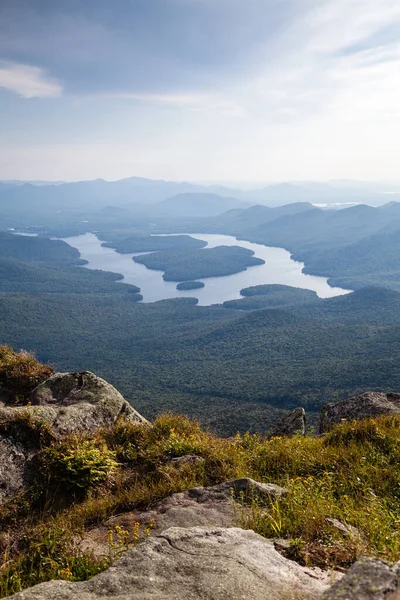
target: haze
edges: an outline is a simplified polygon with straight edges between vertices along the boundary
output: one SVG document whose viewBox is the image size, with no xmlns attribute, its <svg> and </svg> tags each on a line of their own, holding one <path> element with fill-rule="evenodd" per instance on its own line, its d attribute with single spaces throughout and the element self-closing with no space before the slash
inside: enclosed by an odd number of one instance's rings
<svg viewBox="0 0 400 600">
<path fill-rule="evenodd" d="M 1 0 L 0 15 L 0 179 L 80 180 L 101 177 L 112 180 L 130 176 L 199 181 L 265 181 L 349 178 L 365 180 L 392 180 L 397 178 L 400 141 L 400 3 L 396 0 L 204 0 L 57 0 Z"/>
</svg>

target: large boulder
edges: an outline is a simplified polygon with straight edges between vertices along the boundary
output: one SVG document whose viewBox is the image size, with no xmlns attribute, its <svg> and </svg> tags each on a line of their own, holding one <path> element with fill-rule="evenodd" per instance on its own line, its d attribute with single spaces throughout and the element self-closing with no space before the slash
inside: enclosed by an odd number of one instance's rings
<svg viewBox="0 0 400 600">
<path fill-rule="evenodd" d="M 80 597 L 86 600 L 110 599 L 109 600 L 240 600 L 247 598 L 254 600 L 296 600 L 302 598 L 312 600 L 320 597 L 331 581 L 329 574 L 316 569 L 305 568 L 285 558 L 275 550 L 273 543 L 253 532 L 235 528 L 194 528 L 171 528 L 128 551 L 110 568 L 86 582 L 72 583 L 64 581 L 54 581 L 41 584 L 13 596 L 13 600 L 75 600 Z"/>
<path fill-rule="evenodd" d="M 35 388 L 31 394 L 29 400 L 32 405 L 37 407 L 36 414 L 48 422 L 56 434 L 62 435 L 73 432 L 92 432 L 101 427 L 111 426 L 121 417 L 135 422 L 142 423 L 147 422 L 123 397 L 113 386 L 93 373 L 87 372 L 57 373 Z"/>
<path fill-rule="evenodd" d="M 400 596 L 396 591 L 398 589 L 398 568 L 393 568 L 387 563 L 379 559 L 365 558 L 358 561 L 352 566 L 341 580 L 337 582 L 327 591 L 323 594 L 323 600 L 398 600 Z"/>
<path fill-rule="evenodd" d="M 304 436 L 306 432 L 306 414 L 304 408 L 298 407 L 289 413 L 280 421 L 276 424 L 271 433 L 269 437 L 290 437 L 296 435 L 300 435 Z"/>
<path fill-rule="evenodd" d="M 271 484 L 263 484 L 248 478 L 226 481 L 221 484 L 209 487 L 198 487 L 179 493 L 173 494 L 154 505 L 151 510 L 130 512 L 112 517 L 103 525 L 96 527 L 85 533 L 76 542 L 77 547 L 84 552 L 89 552 L 102 557 L 107 553 L 109 546 L 109 530 L 119 527 L 129 532 L 133 532 L 135 523 L 140 523 L 144 527 L 151 522 L 155 523 L 152 534 L 159 534 L 172 527 L 193 527 L 197 526 L 230 527 L 237 525 L 235 517 L 234 499 L 235 495 L 240 501 L 250 497 L 255 499 L 260 506 L 267 505 L 272 501 L 282 497 L 287 493 L 287 489 Z"/>
<path fill-rule="evenodd" d="M 48 426 L 52 435 L 58 438 L 71 433 L 91 433 L 102 427 L 112 426 L 121 417 L 139 423 L 146 423 L 145 419 L 133 408 L 113 386 L 90 372 L 57 373 L 34 389 L 29 399 L 29 406 L 8 406 L 0 405 L 0 501 L 10 498 L 29 484 L 33 473 L 32 462 L 39 449 L 37 437 L 31 425 L 35 423 L 43 423 Z"/>
<path fill-rule="evenodd" d="M 331 430 L 333 426 L 344 421 L 359 420 L 376 417 L 381 415 L 400 414 L 400 394 L 395 393 L 367 392 L 363 394 L 337 403 L 328 403 L 322 407 L 320 417 L 320 433 L 325 433 Z"/>
</svg>

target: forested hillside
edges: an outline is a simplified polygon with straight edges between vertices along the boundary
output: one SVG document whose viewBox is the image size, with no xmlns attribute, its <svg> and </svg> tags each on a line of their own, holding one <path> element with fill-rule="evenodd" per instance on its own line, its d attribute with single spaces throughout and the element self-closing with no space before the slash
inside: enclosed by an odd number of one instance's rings
<svg viewBox="0 0 400 600">
<path fill-rule="evenodd" d="M 244 290 L 242 299 L 211 307 L 198 307 L 195 299 L 164 301 L 152 304 L 139 304 L 140 296 L 137 286 L 118 283 L 119 275 L 82 268 L 78 252 L 63 242 L 4 234 L 0 236 L 1 255 L 0 264 L 0 340 L 13 346 L 36 351 L 41 360 L 55 362 L 57 370 L 92 369 L 115 384 L 140 411 L 150 418 L 162 411 L 186 412 L 224 434 L 250 429 L 267 430 L 287 408 L 306 405 L 311 419 L 323 403 L 346 397 L 367 389 L 399 390 L 400 384 L 397 366 L 400 359 L 400 293 L 380 287 L 367 287 L 349 295 L 323 300 L 310 291 L 278 286 L 258 286 Z M 332 255 L 343 256 L 339 272 L 351 282 L 351 267 L 345 256 L 353 256 L 353 269 L 358 264 L 358 281 L 361 288 L 365 277 L 362 256 L 370 269 L 369 278 L 380 285 L 387 280 L 389 271 L 384 269 L 390 262 L 392 287 L 397 286 L 395 208 L 345 210 L 340 214 L 302 208 L 298 213 L 278 216 L 263 228 L 275 236 L 271 242 L 282 244 L 288 234 L 294 251 L 316 261 Z M 187 248 L 198 244 L 189 237 L 151 238 L 148 230 L 134 231 L 111 210 L 114 221 L 110 243 L 123 251 L 163 247 L 163 251 L 140 257 L 141 262 L 160 268 L 173 268 L 177 266 L 153 263 L 175 254 L 181 262 L 178 280 L 201 276 L 191 255 L 215 255 L 213 250 Z M 392 224 L 382 231 L 382 222 L 390 218 Z M 376 238 L 376 244 L 368 245 L 369 235 Z M 264 211 L 256 208 L 258 219 Z M 290 212 L 301 207 L 292 206 Z"/>
<path fill-rule="evenodd" d="M 170 410 L 189 413 L 225 435 L 249 429 L 266 430 L 286 408 L 303 405 L 310 411 L 317 411 L 324 402 L 343 398 L 367 389 L 400 390 L 400 377 L 397 365 L 400 359 L 400 294 L 392 292 L 387 296 L 366 290 L 347 297 L 320 301 L 321 308 L 316 312 L 314 304 L 306 311 L 304 305 L 285 310 L 260 310 L 248 314 L 216 307 L 198 307 L 189 300 L 167 301 L 151 304 L 133 303 L 128 294 L 0 294 L 0 339 L 17 348 L 25 347 L 36 351 L 42 360 L 55 362 L 58 369 L 87 369 L 95 371 L 117 385 L 138 410 L 150 418 L 161 411 Z"/>
</svg>

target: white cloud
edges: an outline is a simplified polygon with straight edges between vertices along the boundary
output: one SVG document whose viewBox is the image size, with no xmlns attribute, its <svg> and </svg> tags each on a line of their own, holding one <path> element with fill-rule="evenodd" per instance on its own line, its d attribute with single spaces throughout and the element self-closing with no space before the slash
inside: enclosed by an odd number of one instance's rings
<svg viewBox="0 0 400 600">
<path fill-rule="evenodd" d="M 43 70 L 39 67 L 16 63 L 0 61 L 0 88 L 13 92 L 24 98 L 48 98 L 61 96 L 62 88 L 61 84 L 54 80 L 49 78 Z"/>
<path fill-rule="evenodd" d="M 132 100 L 140 103 L 174 107 L 180 109 L 185 109 L 202 112 L 213 111 L 228 116 L 238 118 L 246 118 L 248 115 L 246 109 L 240 104 L 234 100 L 218 94 L 206 93 L 177 93 L 155 94 L 124 93 L 111 95 L 116 98 Z"/>
<path fill-rule="evenodd" d="M 340 0 L 323 0 L 307 11 L 302 19 L 295 21 L 277 41 L 257 79 L 249 82 L 245 89 L 255 118 L 280 118 L 295 121 L 317 118 L 323 115 L 342 120 L 382 118 L 384 114 L 393 115 L 394 110 L 400 115 L 400 76 L 400 45 L 385 38 L 385 29 L 396 26 L 400 27 L 400 3 L 396 0 Z"/>
</svg>

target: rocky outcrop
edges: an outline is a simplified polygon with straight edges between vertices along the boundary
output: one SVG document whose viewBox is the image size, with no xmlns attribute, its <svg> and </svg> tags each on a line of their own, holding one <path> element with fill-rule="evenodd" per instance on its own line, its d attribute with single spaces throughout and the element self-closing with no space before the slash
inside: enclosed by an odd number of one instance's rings
<svg viewBox="0 0 400 600">
<path fill-rule="evenodd" d="M 320 417 L 320 433 L 325 433 L 331 430 L 333 426 L 344 421 L 359 420 L 385 415 L 394 414 L 400 414 L 400 394 L 395 393 L 367 392 L 363 394 L 337 403 L 329 403 L 323 406 Z"/>
<path fill-rule="evenodd" d="M 172 494 L 155 505 L 151 510 L 124 514 L 112 517 L 102 526 L 94 528 L 83 535 L 76 543 L 80 551 L 92 553 L 99 556 L 104 556 L 108 550 L 108 531 L 118 526 L 129 532 L 133 532 L 135 521 L 146 527 L 151 521 L 155 523 L 152 534 L 159 534 L 172 527 L 192 527 L 196 526 L 229 527 L 235 526 L 235 513 L 233 497 L 236 495 L 240 500 L 253 497 L 262 505 L 269 504 L 271 500 L 281 497 L 287 493 L 285 489 L 275 485 L 258 483 L 248 478 L 233 480 L 215 486 L 194 488 L 184 492 Z"/>
<path fill-rule="evenodd" d="M 398 600 L 400 597 L 398 585 L 399 570 L 398 566 L 392 567 L 387 563 L 378 559 L 366 558 L 360 560 L 353 565 L 341 580 L 336 583 L 327 591 L 323 594 L 323 600 Z"/>
<path fill-rule="evenodd" d="M 300 435 L 304 436 L 306 432 L 306 414 L 304 408 L 298 407 L 289 413 L 280 421 L 277 424 L 271 432 L 270 437 L 290 437 L 296 435 Z"/>
<path fill-rule="evenodd" d="M 255 600 L 296 600 L 303 598 L 310 600 L 319 598 L 330 583 L 330 575 L 319 570 L 305 568 L 285 558 L 275 550 L 273 543 L 253 532 L 240 529 L 208 528 L 195 527 L 191 528 L 171 528 L 128 551 L 110 568 L 86 582 L 74 583 L 55 581 L 41 584 L 13 596 L 13 600 L 74 600 L 79 597 L 88 600 L 108 599 L 116 600 L 241 600 L 246 597 Z"/>
<path fill-rule="evenodd" d="M 90 372 L 79 372 L 75 373 L 57 373 L 34 389 L 29 399 L 32 405 L 37 406 L 36 413 L 39 417 L 45 419 L 51 426 L 55 434 L 63 435 L 68 433 L 81 431 L 91 432 L 101 427 L 111 426 L 122 416 L 128 420 L 142 423 L 146 421 L 123 397 L 112 385 Z"/>
<path fill-rule="evenodd" d="M 29 422 L 45 423 L 56 438 L 74 432 L 94 432 L 99 428 L 113 425 L 121 417 L 140 423 L 146 423 L 145 419 L 135 411 L 115 388 L 104 380 L 89 372 L 80 373 L 57 373 L 33 390 L 29 399 L 30 406 L 0 406 L 0 501 L 11 497 L 29 484 L 30 479 L 33 475 L 32 462 L 39 448 L 32 431 L 29 427 Z"/>
</svg>

